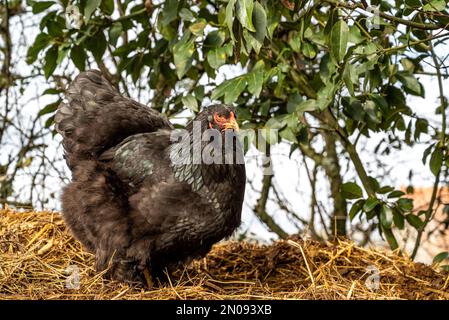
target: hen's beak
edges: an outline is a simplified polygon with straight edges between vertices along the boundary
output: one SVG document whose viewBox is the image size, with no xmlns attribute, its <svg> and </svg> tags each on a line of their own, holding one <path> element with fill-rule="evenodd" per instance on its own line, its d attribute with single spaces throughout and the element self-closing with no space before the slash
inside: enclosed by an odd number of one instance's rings
<svg viewBox="0 0 449 320">
<path fill-rule="evenodd" d="M 230 112 L 230 116 L 227 122 L 225 123 L 224 128 L 225 129 L 232 129 L 236 131 L 239 131 L 239 127 L 235 117 L 234 112 Z"/>
</svg>

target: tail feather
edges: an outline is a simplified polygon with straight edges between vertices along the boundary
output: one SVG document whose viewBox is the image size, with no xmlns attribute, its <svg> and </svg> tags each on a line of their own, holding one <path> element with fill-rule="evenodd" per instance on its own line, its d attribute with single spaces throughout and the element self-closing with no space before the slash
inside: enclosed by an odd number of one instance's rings
<svg viewBox="0 0 449 320">
<path fill-rule="evenodd" d="M 100 71 L 94 70 L 89 70 L 78 75 L 66 91 L 66 102 L 62 102 L 59 106 L 55 116 L 55 129 L 62 135 L 66 161 L 70 168 L 74 167 L 78 161 L 95 159 L 104 151 L 116 145 L 126 138 L 137 133 L 152 132 L 162 128 L 172 128 L 170 122 L 158 112 L 133 100 L 124 97 L 102 76 Z"/>
</svg>

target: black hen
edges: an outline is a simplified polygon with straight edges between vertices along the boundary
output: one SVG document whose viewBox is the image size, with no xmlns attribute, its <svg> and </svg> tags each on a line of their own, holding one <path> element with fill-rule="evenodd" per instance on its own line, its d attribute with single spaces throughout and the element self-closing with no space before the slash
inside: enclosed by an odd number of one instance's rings
<svg viewBox="0 0 449 320">
<path fill-rule="evenodd" d="M 220 105 L 209 106 L 195 117 L 202 133 L 209 128 L 218 129 L 220 141 L 215 140 L 212 146 L 221 146 L 225 159 L 233 158 L 234 164 L 213 163 L 209 164 L 186 161 L 186 153 L 178 152 L 181 146 L 191 146 L 194 154 L 196 146 L 207 152 L 210 141 L 184 139 L 182 144 L 173 138 L 174 129 L 171 123 L 158 112 L 121 95 L 98 71 L 92 70 L 80 74 L 72 83 L 66 93 L 67 102 L 60 105 L 55 116 L 56 129 L 62 135 L 66 161 L 72 172 L 72 182 L 64 188 L 62 198 L 63 216 L 72 232 L 85 246 L 96 255 L 96 266 L 99 271 L 108 269 L 107 275 L 115 279 L 127 281 L 143 281 L 143 271 L 147 269 L 158 275 L 165 267 L 170 268 L 207 254 L 213 244 L 230 235 L 240 224 L 245 185 L 245 169 L 243 163 L 236 163 L 242 152 L 240 144 L 234 138 L 230 151 L 225 148 L 224 138 L 237 129 L 234 110 L 230 106 Z M 187 138 L 194 137 L 196 128 L 193 121 L 187 125 Z"/>
</svg>

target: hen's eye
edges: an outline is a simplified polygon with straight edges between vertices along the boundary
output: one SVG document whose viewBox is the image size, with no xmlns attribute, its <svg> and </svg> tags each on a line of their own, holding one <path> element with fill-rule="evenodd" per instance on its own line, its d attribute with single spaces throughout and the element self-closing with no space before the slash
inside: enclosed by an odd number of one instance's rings
<svg viewBox="0 0 449 320">
<path fill-rule="evenodd" d="M 215 114 L 215 120 L 221 122 L 226 120 L 226 119 L 223 115 L 217 114 Z"/>
</svg>

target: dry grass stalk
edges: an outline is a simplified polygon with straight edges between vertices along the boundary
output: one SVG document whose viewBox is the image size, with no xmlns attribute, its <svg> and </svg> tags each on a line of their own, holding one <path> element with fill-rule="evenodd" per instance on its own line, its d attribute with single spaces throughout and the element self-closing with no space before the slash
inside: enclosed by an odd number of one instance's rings
<svg viewBox="0 0 449 320">
<path fill-rule="evenodd" d="M 229 242 L 216 245 L 207 257 L 169 276 L 168 280 L 150 290 L 140 287 L 103 279 L 94 269 L 94 255 L 83 251 L 81 244 L 70 236 L 59 214 L 55 212 L 16 212 L 7 208 L 0 211 L 0 299 L 449 299 L 449 273 L 438 272 L 423 264 L 414 263 L 407 258 L 390 253 L 358 247 L 348 241 L 324 244 L 293 238 L 266 246 L 241 242 Z M 371 290 L 364 283 L 372 275 L 369 270 L 379 270 L 379 288 Z M 72 289 L 67 288 L 70 278 L 68 272 L 79 271 L 79 286 Z"/>
</svg>

